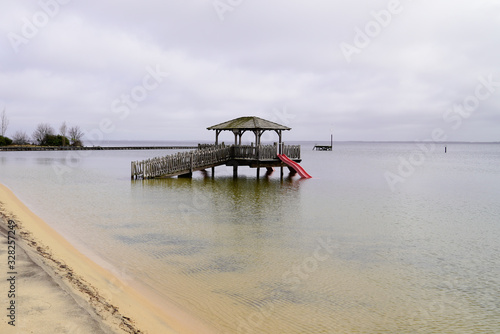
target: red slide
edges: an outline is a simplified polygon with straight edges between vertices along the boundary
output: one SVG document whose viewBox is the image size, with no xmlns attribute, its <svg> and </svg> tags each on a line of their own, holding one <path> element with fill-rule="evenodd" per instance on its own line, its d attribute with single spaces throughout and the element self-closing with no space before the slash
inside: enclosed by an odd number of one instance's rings
<svg viewBox="0 0 500 334">
<path fill-rule="evenodd" d="M 278 154 L 279 159 L 280 159 L 286 164 L 292 168 L 303 178 L 312 178 L 299 164 L 293 161 L 284 154 Z"/>
</svg>

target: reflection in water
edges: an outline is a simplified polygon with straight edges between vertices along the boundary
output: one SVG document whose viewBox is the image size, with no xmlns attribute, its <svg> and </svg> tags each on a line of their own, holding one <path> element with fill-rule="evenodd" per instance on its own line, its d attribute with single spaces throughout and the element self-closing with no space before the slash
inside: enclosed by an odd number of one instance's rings
<svg viewBox="0 0 500 334">
<path fill-rule="evenodd" d="M 13 152 L 1 152 L 5 154 L 0 157 L 0 164 L 5 164 L 10 161 L 15 161 L 15 163 L 26 163 L 33 162 L 34 165 L 44 166 L 48 166 L 56 164 L 65 165 L 74 165 L 79 163 L 82 159 L 74 152 L 57 151 L 35 152 L 19 152 L 15 151 Z"/>
<path fill-rule="evenodd" d="M 306 180 L 287 177 L 281 182 L 279 172 L 256 179 L 254 170 L 242 170 L 239 179 L 232 179 L 232 169 L 219 167 L 213 180 L 210 174 L 196 173 L 193 179 L 130 180 L 130 161 L 163 152 L 94 152 L 74 165 L 65 152 L 0 152 L 0 181 L 5 183 L 57 230 L 75 238 L 113 267 L 113 272 L 144 284 L 160 298 L 172 301 L 211 323 L 222 333 L 493 333 L 499 330 L 500 307 L 498 303 L 500 270 L 498 241 L 500 237 L 499 216 L 500 146 L 475 145 L 459 153 L 457 146 L 447 154 L 429 155 L 424 165 L 392 193 L 383 178 L 385 171 L 397 168 L 398 156 L 414 149 L 414 144 L 349 144 L 337 144 L 332 153 L 303 150 L 305 167 L 318 178 Z M 50 164 L 64 163 L 72 169 L 60 179 Z"/>
<path fill-rule="evenodd" d="M 428 196 L 412 196 L 412 201 L 421 201 L 416 205 L 406 205 L 404 194 L 395 201 L 383 193 L 345 189 L 338 191 L 336 185 L 319 180 L 302 181 L 297 178 L 278 179 L 228 176 L 215 178 L 147 180 L 131 182 L 132 196 L 137 200 L 147 198 L 156 210 L 156 221 L 149 221 L 148 232 L 142 227 L 134 232 L 122 230 L 116 238 L 152 255 L 149 263 L 141 262 L 144 271 L 157 273 L 141 279 L 158 289 L 164 296 L 182 305 L 188 305 L 199 315 L 227 333 L 371 333 L 431 332 L 437 328 L 466 332 L 477 328 L 478 322 L 457 321 L 480 311 L 471 302 L 476 298 L 463 288 L 478 281 L 474 276 L 459 284 L 449 272 L 443 271 L 441 262 L 433 266 L 434 255 L 450 246 L 449 234 L 439 234 L 430 239 L 427 234 L 435 228 L 427 224 L 421 208 L 430 212 Z M 483 333 L 494 326 L 490 320 L 480 324 Z M 452 214 L 437 202 L 444 218 Z M 433 224 L 440 224 L 441 213 L 434 213 Z M 423 233 L 426 239 L 413 234 L 408 241 L 408 233 Z M 490 309 L 491 315 L 498 315 L 498 307 Z M 127 232 L 136 239 L 126 239 Z M 455 319 L 453 324 L 441 319 Z M 488 285 L 489 296 L 494 286 Z M 464 270 L 468 265 L 456 264 Z M 495 281 L 491 273 L 487 279 Z M 407 234 L 394 238 L 400 232 Z"/>
<path fill-rule="evenodd" d="M 226 224 L 232 225 L 249 224 L 259 225 L 264 223 L 269 224 L 270 220 L 296 212 L 300 209 L 299 180 L 285 179 L 284 181 L 265 179 L 259 180 L 243 177 L 236 179 L 229 177 L 220 177 L 214 179 L 210 178 L 196 179 L 179 179 L 175 178 L 131 181 L 131 196 L 135 199 L 140 200 L 146 197 L 152 206 L 161 206 L 162 201 L 178 209 L 173 212 L 170 208 L 168 213 L 180 218 L 179 222 L 198 224 L 202 223 L 208 226 Z"/>
<path fill-rule="evenodd" d="M 216 177 L 218 178 L 141 180 L 132 182 L 132 196 L 138 200 L 146 197 L 156 202 L 151 206 L 159 208 L 162 201 L 168 201 L 170 207 L 176 207 L 177 211 L 165 210 L 157 215 L 159 220 L 147 222 L 149 231 L 140 233 L 121 230 L 118 239 L 153 253 L 156 260 L 164 264 L 159 270 L 165 270 L 165 274 L 156 277 L 168 276 L 168 280 L 150 281 L 150 285 L 157 286 L 170 298 L 178 297 L 177 303 L 198 305 L 197 311 L 220 326 L 234 329 L 236 319 L 252 312 L 258 307 L 278 300 L 278 294 L 268 295 L 271 290 L 279 291 L 281 276 L 286 268 L 283 260 L 288 257 L 288 263 L 297 253 L 298 227 L 302 221 L 300 188 L 301 182 L 297 179 L 274 180 L 267 178 L 258 179 L 242 177 L 235 179 L 231 177 Z M 205 297 L 200 300 L 200 293 Z"/>
<path fill-rule="evenodd" d="M 38 157 L 40 158 L 36 158 L 35 160 L 38 165 L 51 165 L 55 163 L 63 164 L 65 163 L 65 159 L 63 158 L 56 158 L 42 157 Z"/>
</svg>

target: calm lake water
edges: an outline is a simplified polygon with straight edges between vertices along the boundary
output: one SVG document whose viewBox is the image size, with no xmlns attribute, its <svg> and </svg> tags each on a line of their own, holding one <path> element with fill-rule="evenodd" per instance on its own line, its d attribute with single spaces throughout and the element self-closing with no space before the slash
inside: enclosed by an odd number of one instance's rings
<svg viewBox="0 0 500 334">
<path fill-rule="evenodd" d="M 84 252 L 124 280 L 138 282 L 162 298 L 180 305 L 224 333 L 499 333 L 500 326 L 500 144 L 448 144 L 448 153 L 444 154 L 444 146 L 420 148 L 414 143 L 337 143 L 332 152 L 315 152 L 307 142 L 302 148 L 302 166 L 315 178 L 305 180 L 287 175 L 281 182 L 278 170 L 269 177 L 256 178 L 256 170 L 241 166 L 238 180 L 232 179 L 232 167 L 217 167 L 215 179 L 196 172 L 193 179 L 130 180 L 130 161 L 175 153 L 168 151 L 18 152 L 0 152 L 0 182 L 6 185 L 35 212 Z M 109 299 L 118 287 L 110 284 Z"/>
</svg>

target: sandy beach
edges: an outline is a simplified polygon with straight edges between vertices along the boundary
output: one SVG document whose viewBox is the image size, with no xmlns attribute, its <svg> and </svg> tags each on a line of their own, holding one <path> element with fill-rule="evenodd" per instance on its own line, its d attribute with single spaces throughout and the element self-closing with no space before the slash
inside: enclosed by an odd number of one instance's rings
<svg viewBox="0 0 500 334">
<path fill-rule="evenodd" d="M 10 309 L 0 323 L 0 333 L 168 333 L 208 333 L 212 332 L 199 320 L 172 305 L 167 305 L 163 302 L 154 304 L 145 294 L 139 293 L 85 256 L 76 249 L 41 219 L 32 212 L 5 186 L 0 185 L 1 256 L 3 264 L 1 272 L 0 292 L 2 296 L 2 309 Z M 15 259 L 7 257 L 14 254 Z"/>
<path fill-rule="evenodd" d="M 59 284 L 47 273 L 45 269 L 34 261 L 34 254 L 29 254 L 21 247 L 16 247 L 16 267 L 22 268 L 17 275 L 9 275 L 0 281 L 0 290 L 3 294 L 7 293 L 13 298 L 7 298 L 7 302 L 2 304 L 3 309 L 9 309 L 11 300 L 15 301 L 12 316 L 2 319 L 1 328 L 2 333 L 105 333 L 109 332 L 87 305 L 85 309 L 85 301 L 81 300 L 83 307 L 75 300 L 76 296 Z M 6 239 L 8 234 L 3 223 L 0 227 L 0 236 Z M 7 251 L 3 246 L 0 252 L 0 258 L 7 258 Z M 11 283 L 7 280 L 11 277 L 15 277 L 15 288 L 11 290 Z"/>
</svg>

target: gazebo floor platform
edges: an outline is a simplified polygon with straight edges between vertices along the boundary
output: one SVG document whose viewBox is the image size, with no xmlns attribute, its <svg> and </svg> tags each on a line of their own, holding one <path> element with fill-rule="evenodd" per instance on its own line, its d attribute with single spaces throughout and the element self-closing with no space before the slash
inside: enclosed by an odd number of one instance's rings
<svg viewBox="0 0 500 334">
<path fill-rule="evenodd" d="M 251 168 L 257 168 L 278 167 L 285 167 L 286 165 L 279 159 L 267 159 L 263 160 L 249 159 L 233 159 L 224 164 L 227 166 L 248 166 Z M 303 160 L 299 159 L 291 159 L 295 162 L 299 163 Z"/>
</svg>

